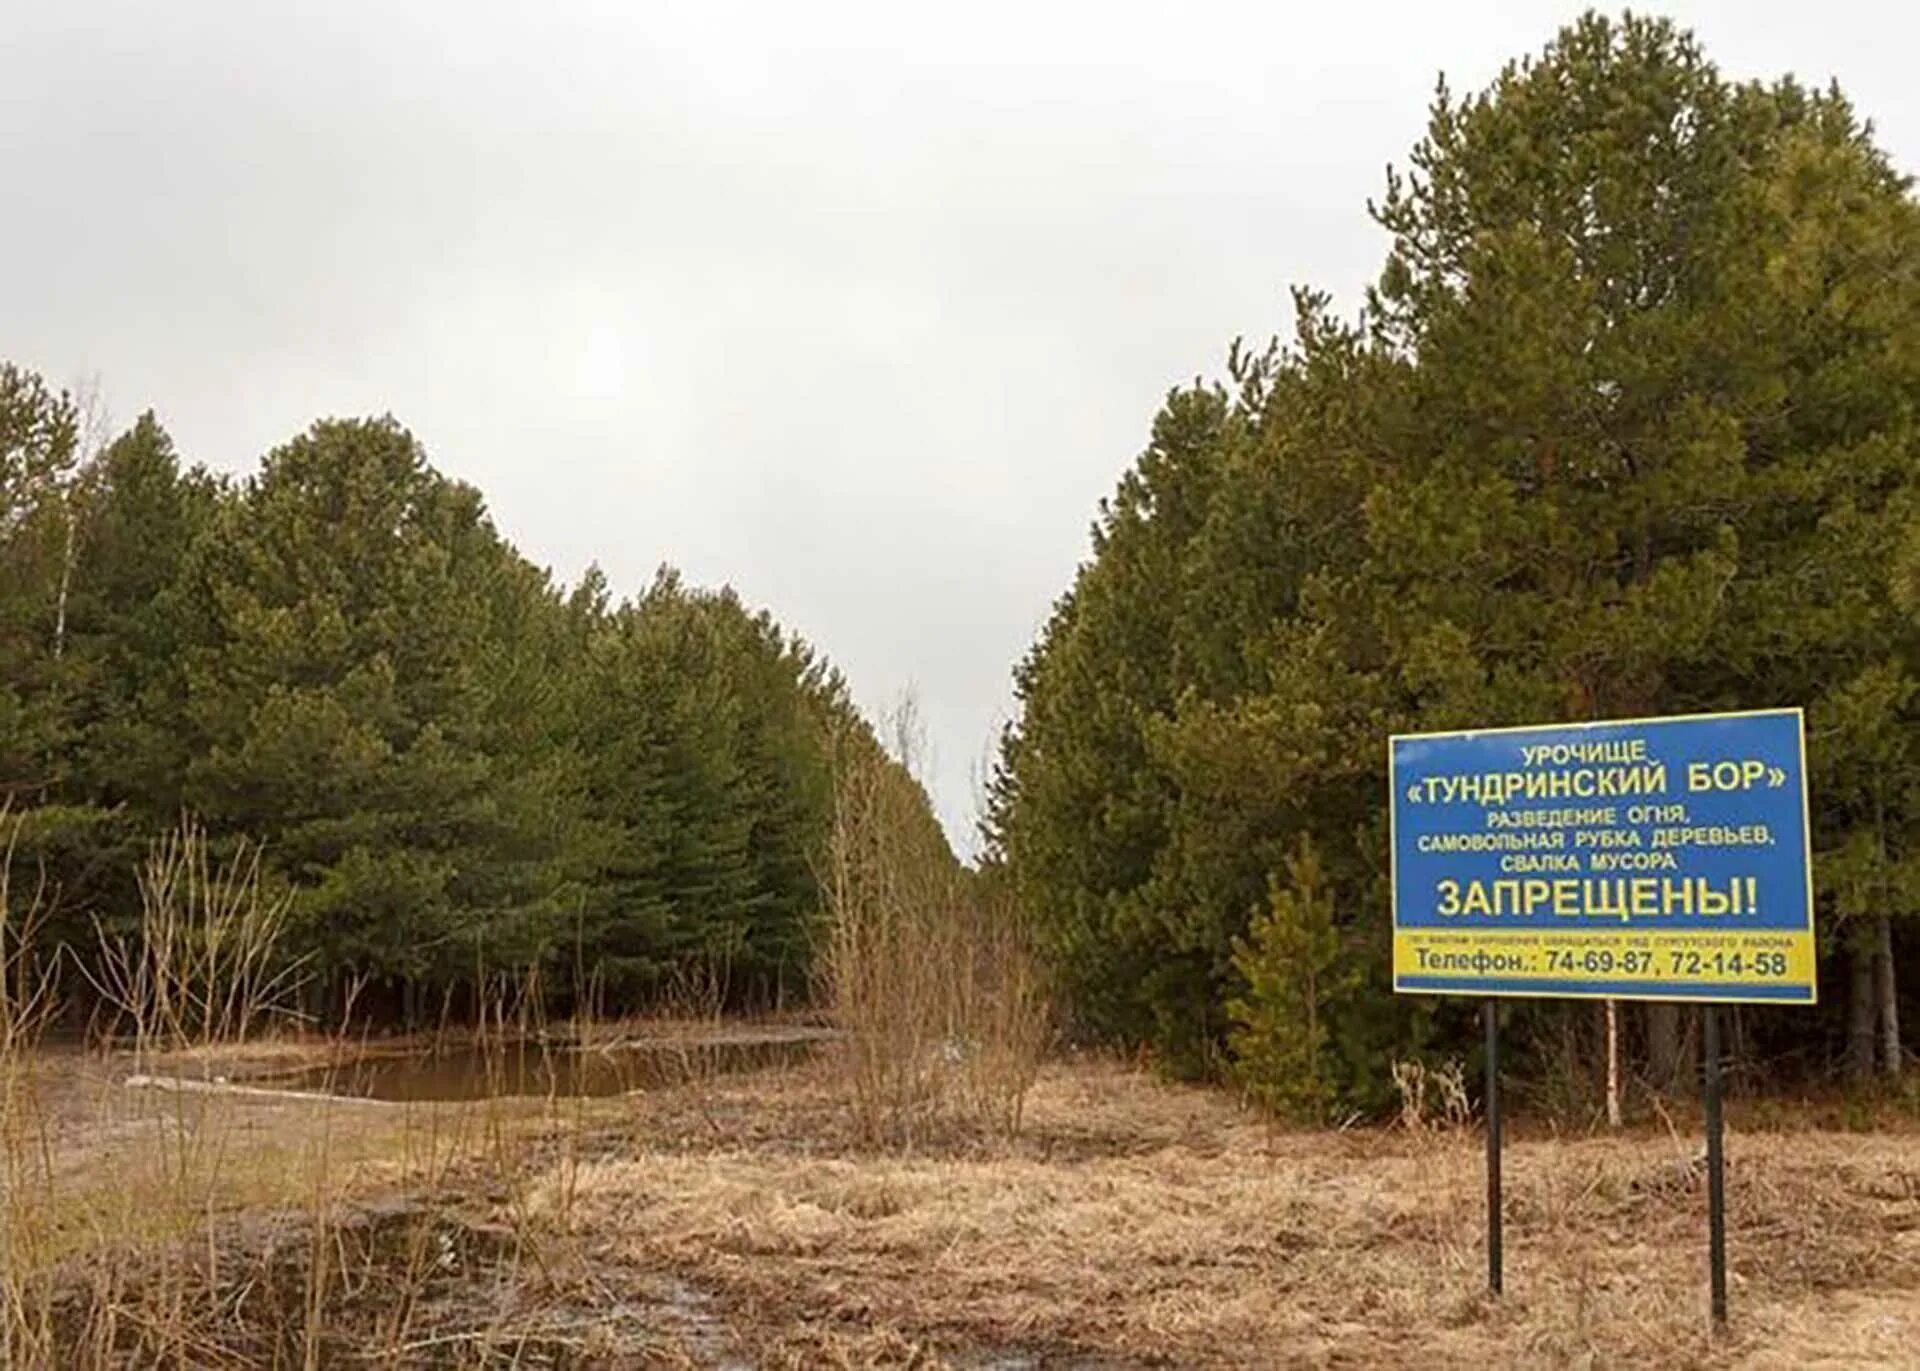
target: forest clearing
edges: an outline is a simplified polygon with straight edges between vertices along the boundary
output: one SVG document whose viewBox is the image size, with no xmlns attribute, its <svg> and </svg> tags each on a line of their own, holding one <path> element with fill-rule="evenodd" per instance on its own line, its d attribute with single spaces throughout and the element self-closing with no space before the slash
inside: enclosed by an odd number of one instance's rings
<svg viewBox="0 0 1920 1371">
<path fill-rule="evenodd" d="M 1920 203 L 1894 141 L 1833 80 L 1727 73 L 1676 23 L 1580 16 L 1463 92 L 1386 98 L 1335 61 L 1278 80 L 1238 22 L 1195 25 L 1198 65 L 1176 79 L 1155 27 L 1117 105 L 1077 132 L 1082 47 L 1110 25 L 1066 26 L 1059 64 L 1027 63 L 1028 14 L 993 41 L 1011 100 L 864 45 L 829 54 L 810 5 L 804 43 L 737 73 L 662 58 L 669 80 L 635 80 L 653 7 L 604 7 L 551 50 L 545 33 L 498 30 L 442 73 L 444 26 L 341 19 L 316 60 L 276 30 L 255 35 L 208 127 L 298 142 L 275 158 L 246 143 L 211 193 L 152 186 L 84 227 L 218 205 L 281 167 L 269 234 L 217 230 L 63 240 L 21 293 L 110 282 L 111 322 L 89 336 L 143 339 L 167 368 L 132 373 L 142 409 L 116 422 L 96 380 L 66 384 L 34 348 L 0 365 L 0 1367 L 1920 1367 Z M 244 344 L 179 336 L 118 273 L 167 243 L 274 246 L 244 267 L 231 326 Z M 1308 261 L 1284 332 L 1234 331 L 1268 250 L 1305 224 L 1375 235 L 1378 255 Z M 143 130 L 193 85 L 168 60 L 87 65 L 90 98 L 159 80 L 129 124 Z M 1386 109 L 1398 123 L 1383 185 L 1363 197 L 1338 178 L 1380 152 L 1333 136 Z M 1251 220 L 1270 184 L 1337 185 L 1347 215 Z M 859 156 L 756 158 L 818 111 Z M 348 127 L 287 92 L 377 58 L 377 78 L 350 83 Z M 145 35 L 185 65 L 259 6 Z M 1185 332 L 1140 313 L 1175 307 L 1231 248 L 1229 287 Z M 443 77 L 515 110 L 496 130 L 435 101 Z M 409 132 L 436 148 L 394 162 L 391 186 L 350 182 Z M 764 42 L 787 6 L 702 41 L 715 54 Z M 321 278 L 337 246 L 369 234 L 379 269 Z M 310 274 L 322 299 L 271 322 L 271 287 Z M 951 98 L 954 121 L 915 131 L 893 106 Z M 1235 60 L 1260 100 L 1210 105 Z M 1210 375 L 1190 369 L 1194 336 L 1231 340 Z M 127 281 L 200 282 L 164 255 Z M 1201 211 L 1204 232 L 1163 238 L 1159 215 Z M 1081 282 L 1072 308 L 1028 315 L 1058 282 Z M 86 50 L 94 35 L 35 30 L 48 51 Z M 1117 199 L 1073 191 L 1071 172 L 1114 178 Z M 950 339 L 988 329 L 969 361 L 939 360 Z M 429 245 L 410 268 L 384 255 L 409 234 Z M 282 366 L 271 386 L 242 384 L 241 365 Z"/>
<path fill-rule="evenodd" d="M 1507 1168 L 1508 1295 L 1484 1295 L 1480 1220 L 1484 1186 L 1477 1129 L 1444 1121 L 1332 1131 L 1279 1130 L 1215 1090 L 1175 1085 L 1109 1059 L 1067 1057 L 1042 1070 L 1013 1139 L 960 1130 L 889 1151 L 865 1146 L 850 1128 L 829 1044 L 806 1060 L 744 1073 L 694 1075 L 628 1096 L 416 1104 L 128 1089 L 113 1058 L 53 1053 L 27 1079 L 44 1132 L 10 1144 L 10 1186 L 52 1206 L 13 1224 L 8 1292 L 63 1345 L 144 1364 L 248 1365 L 1115 1368 L 1163 1366 L 1589 1365 L 1783 1367 L 1903 1364 L 1920 1344 L 1920 1129 L 1891 1115 L 1845 1121 L 1834 1109 L 1736 1110 L 1730 1143 L 1735 1323 L 1710 1335 L 1704 1309 L 1701 1167 L 1687 1117 L 1613 1136 L 1524 1134 L 1510 1143 Z"/>
</svg>

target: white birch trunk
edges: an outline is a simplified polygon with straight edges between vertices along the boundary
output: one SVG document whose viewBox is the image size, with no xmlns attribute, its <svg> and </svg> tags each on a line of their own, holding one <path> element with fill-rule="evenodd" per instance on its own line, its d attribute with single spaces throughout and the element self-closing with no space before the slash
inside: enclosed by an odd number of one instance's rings
<svg viewBox="0 0 1920 1371">
<path fill-rule="evenodd" d="M 1619 1019 L 1617 1002 L 1609 997 L 1605 1002 L 1607 1053 L 1607 1069 L 1606 1102 L 1609 1127 L 1620 1128 L 1622 1121 Z"/>
</svg>

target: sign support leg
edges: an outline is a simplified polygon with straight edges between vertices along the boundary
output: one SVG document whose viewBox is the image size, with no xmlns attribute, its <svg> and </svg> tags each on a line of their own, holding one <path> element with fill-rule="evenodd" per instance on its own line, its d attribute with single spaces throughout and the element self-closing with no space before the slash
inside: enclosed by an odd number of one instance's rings
<svg viewBox="0 0 1920 1371">
<path fill-rule="evenodd" d="M 1490 1294 L 1498 1296 L 1503 1290 L 1501 1133 L 1502 1129 L 1498 1077 L 1498 1037 L 1497 1000 L 1488 997 L 1482 1004 L 1485 1035 L 1485 1081 L 1484 1090 L 1487 1137 L 1487 1227 L 1488 1287 Z"/>
<path fill-rule="evenodd" d="M 1725 1245 L 1724 1171 L 1719 1029 L 1717 1007 L 1708 1004 L 1703 1006 L 1704 1080 L 1709 1212 L 1709 1259 L 1712 1322 L 1717 1329 L 1727 1323 L 1727 1279 Z"/>
</svg>

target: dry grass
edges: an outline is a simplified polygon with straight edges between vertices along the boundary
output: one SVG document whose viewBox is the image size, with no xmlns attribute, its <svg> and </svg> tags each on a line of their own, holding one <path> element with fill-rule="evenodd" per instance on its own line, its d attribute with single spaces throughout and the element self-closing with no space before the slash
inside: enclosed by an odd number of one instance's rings
<svg viewBox="0 0 1920 1371">
<path fill-rule="evenodd" d="M 36 1073 L 62 1210 L 35 1215 L 34 1232 L 63 1236 L 38 1256 L 100 1299 L 121 1332 L 142 1318 L 169 1332 L 142 1364 L 233 1365 L 370 1357 L 395 1365 L 760 1366 L 1428 1366 L 1920 1365 L 1920 1138 L 1913 1133 L 1744 1132 L 1729 1137 L 1734 1327 L 1719 1340 L 1704 1333 L 1703 1193 L 1690 1130 L 1677 1137 L 1520 1138 L 1509 1147 L 1509 1296 L 1495 1303 L 1481 1295 L 1481 1150 L 1471 1131 L 1275 1132 L 1214 1091 L 1178 1086 L 1104 1061 L 1058 1062 L 1041 1073 L 1018 1138 L 956 1122 L 906 1156 L 864 1143 L 830 1057 L 815 1064 L 700 1080 L 629 1098 L 407 1106 L 195 1096 L 162 1120 L 115 1081 L 114 1063 L 42 1052 Z M 125 1361 L 56 1341 L 72 1365 Z"/>
<path fill-rule="evenodd" d="M 1207 1092 L 1170 1087 L 1114 1066 L 1050 1068 L 1034 1093 L 1026 1137 L 1012 1145 L 968 1137 L 914 1159 L 868 1152 L 823 1103 L 831 1084 L 798 1072 L 727 1091 L 738 1128 L 725 1145 L 658 1146 L 585 1164 L 571 1179 L 567 1227 L 592 1236 L 601 1260 L 672 1271 L 721 1295 L 762 1357 L 801 1365 L 836 1348 L 856 1364 L 931 1364 L 985 1350 L 1107 1365 L 1801 1365 L 1823 1356 L 1835 1365 L 1920 1364 L 1920 1146 L 1912 1135 L 1735 1135 L 1729 1140 L 1734 1327 L 1717 1339 L 1704 1330 L 1704 1194 L 1688 1145 L 1657 1137 L 1519 1141 L 1508 1151 L 1508 1297 L 1494 1303 L 1483 1295 L 1481 1146 L 1471 1134 L 1274 1133 Z M 677 1137 L 675 1105 L 658 1100 L 647 1131 Z M 534 1215 L 552 1207 L 536 1186 Z"/>
</svg>

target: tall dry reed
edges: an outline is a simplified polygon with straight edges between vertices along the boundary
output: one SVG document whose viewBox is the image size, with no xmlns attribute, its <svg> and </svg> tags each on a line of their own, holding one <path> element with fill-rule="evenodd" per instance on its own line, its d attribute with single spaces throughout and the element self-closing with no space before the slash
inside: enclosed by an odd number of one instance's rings
<svg viewBox="0 0 1920 1371">
<path fill-rule="evenodd" d="M 230 860 L 216 861 L 205 829 L 186 820 L 152 845 L 137 874 L 141 905 L 139 922 L 130 934 L 111 934 L 95 920 L 99 947 L 95 986 L 120 1027 L 130 1025 L 139 1054 L 241 1041 L 269 1020 L 291 1018 L 302 972 L 300 960 L 282 958 L 280 943 L 291 911 L 291 892 L 268 893 L 263 889 L 261 847 L 242 839 Z"/>
<path fill-rule="evenodd" d="M 54 968 L 39 953 L 37 936 L 45 916 L 44 883 L 36 879 L 23 895 L 14 885 L 15 857 L 24 819 L 8 802 L 0 804 L 0 1369 L 26 1363 L 33 1351 L 46 1348 L 50 1343 L 51 1307 L 30 1282 L 50 1236 L 46 1212 L 35 1201 L 51 1171 L 50 1146 L 37 1100 L 34 1053 L 54 1010 Z"/>
</svg>

